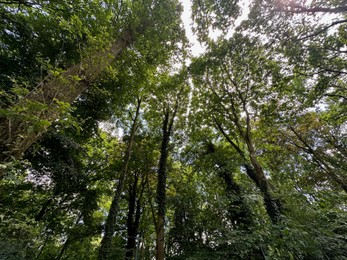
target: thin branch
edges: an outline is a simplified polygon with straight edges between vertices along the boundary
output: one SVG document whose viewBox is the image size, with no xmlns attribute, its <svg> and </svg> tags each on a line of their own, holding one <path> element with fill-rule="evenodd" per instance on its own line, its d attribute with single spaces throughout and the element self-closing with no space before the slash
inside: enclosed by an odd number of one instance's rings
<svg viewBox="0 0 347 260">
<path fill-rule="evenodd" d="M 219 123 L 215 117 L 213 117 L 214 120 L 218 130 L 220 131 L 225 138 L 232 146 L 240 155 L 243 160 L 246 160 L 245 154 L 244 153 L 237 144 L 233 141 L 231 139 L 228 135 L 224 130 L 220 123 Z"/>
<path fill-rule="evenodd" d="M 341 98 L 345 100 L 347 100 L 347 97 L 342 95 L 336 94 L 325 94 L 322 96 L 332 97 L 336 97 Z"/>
<path fill-rule="evenodd" d="M 345 20 L 341 20 L 333 22 L 331 24 L 316 32 L 303 37 L 296 39 L 300 41 L 305 40 L 309 38 L 317 36 L 322 33 L 326 31 L 330 28 L 334 26 L 339 24 L 346 23 L 347 21 L 347 19 L 343 19 Z"/>
<path fill-rule="evenodd" d="M 292 9 L 285 10 L 286 12 L 295 13 L 320 13 L 318 12 L 325 13 L 338 13 L 347 12 L 347 6 L 341 6 L 333 8 L 323 7 L 315 7 L 309 8 L 299 5 L 292 4 L 290 5 L 285 5 L 285 7 L 288 7 Z M 283 9 L 278 9 L 278 11 L 283 11 Z"/>
<path fill-rule="evenodd" d="M 289 126 L 289 128 L 302 143 L 302 144 L 307 148 L 303 150 L 305 151 L 313 156 L 313 158 L 328 175 L 329 176 L 330 176 L 332 180 L 339 184 L 346 193 L 347 191 L 347 185 L 344 180 L 339 177 L 334 171 L 324 160 L 321 156 L 317 154 L 317 153 L 304 139 L 293 127 Z"/>
<path fill-rule="evenodd" d="M 236 112 L 236 110 L 235 101 L 233 96 L 224 86 L 224 90 L 228 95 L 230 99 L 231 104 L 231 108 L 234 120 L 233 120 L 237 127 L 242 137 L 246 138 L 246 133 L 244 133 L 244 130 L 241 125 L 240 122 L 239 118 Z M 226 67 L 222 65 L 222 69 L 231 83 L 233 84 L 236 90 L 238 96 L 240 100 L 243 105 L 244 111 L 245 109 L 246 99 L 247 98 L 242 96 L 242 93 L 239 88 L 237 82 L 233 79 L 229 73 L 227 73 Z M 227 84 L 224 79 L 225 85 L 227 85 Z"/>
</svg>

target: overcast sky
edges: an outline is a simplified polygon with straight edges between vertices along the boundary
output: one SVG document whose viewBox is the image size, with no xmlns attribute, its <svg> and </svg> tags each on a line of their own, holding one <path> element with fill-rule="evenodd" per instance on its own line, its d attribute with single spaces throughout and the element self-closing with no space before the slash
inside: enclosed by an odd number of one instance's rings
<svg viewBox="0 0 347 260">
<path fill-rule="evenodd" d="M 190 0 L 180 0 L 183 5 L 184 9 L 184 11 L 182 15 L 182 17 L 184 24 L 186 32 L 188 38 L 192 44 L 193 45 L 191 51 L 192 49 L 192 54 L 195 56 L 197 56 L 204 52 L 204 49 L 199 43 L 196 36 L 193 33 L 191 29 L 192 20 L 191 17 L 191 4 Z"/>
</svg>

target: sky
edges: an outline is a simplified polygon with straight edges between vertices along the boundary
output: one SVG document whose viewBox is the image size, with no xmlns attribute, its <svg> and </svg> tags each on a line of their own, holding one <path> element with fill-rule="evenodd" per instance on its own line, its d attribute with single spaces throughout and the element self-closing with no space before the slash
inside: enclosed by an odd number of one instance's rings
<svg viewBox="0 0 347 260">
<path fill-rule="evenodd" d="M 191 51 L 193 56 L 198 56 L 204 52 L 205 48 L 198 42 L 197 38 L 193 33 L 191 27 L 192 23 L 191 14 L 191 4 L 190 0 L 180 0 L 184 8 L 183 15 L 182 13 L 182 18 L 186 32 L 186 34 L 188 38 L 192 45 Z"/>
<path fill-rule="evenodd" d="M 193 22 L 191 18 L 191 0 L 180 0 L 184 8 L 183 15 L 182 13 L 182 18 L 186 32 L 187 37 L 192 45 L 191 52 L 193 56 L 199 56 L 204 52 L 206 48 L 199 43 L 196 36 L 193 33 L 191 27 Z M 239 2 L 242 12 L 241 16 L 235 21 L 235 27 L 239 25 L 242 21 L 246 19 L 249 13 L 249 7 L 251 0 L 242 0 Z M 336 15 L 328 14 L 321 14 L 319 17 L 319 22 L 328 24 L 335 19 L 337 19 Z M 215 31 L 210 32 L 210 37 L 213 39 L 217 39 L 218 35 L 219 37 L 221 32 Z M 230 30 L 227 35 L 227 37 L 231 37 L 234 32 L 234 28 L 230 28 Z M 306 0 L 304 5 L 310 6 L 312 0 Z M 306 15 L 306 19 L 313 18 Z M 334 31 L 335 27 L 333 27 L 330 32 Z"/>
<path fill-rule="evenodd" d="M 205 47 L 201 45 L 198 41 L 196 36 L 194 35 L 192 31 L 191 26 L 193 22 L 191 18 L 191 0 L 180 0 L 184 8 L 183 15 L 182 13 L 182 18 L 186 32 L 187 37 L 191 43 L 192 45 L 191 51 L 193 56 L 198 56 L 204 52 L 205 51 Z M 241 22 L 243 20 L 248 16 L 249 12 L 249 8 L 248 8 L 250 1 L 251 0 L 243 0 L 239 2 L 242 9 L 242 14 L 235 22 L 235 26 L 238 26 Z M 211 31 L 210 33 L 210 37 L 214 39 L 216 39 L 220 34 L 220 32 L 216 31 Z M 230 31 L 228 34 L 228 37 L 232 35 L 234 31 L 232 27 Z"/>
</svg>

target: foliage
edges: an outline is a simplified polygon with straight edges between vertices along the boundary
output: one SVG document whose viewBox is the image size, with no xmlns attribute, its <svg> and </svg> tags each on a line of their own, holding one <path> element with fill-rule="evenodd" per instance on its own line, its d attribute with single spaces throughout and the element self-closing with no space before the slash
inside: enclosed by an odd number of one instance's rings
<svg viewBox="0 0 347 260">
<path fill-rule="evenodd" d="M 346 23 L 345 1 L 260 1 L 192 0 L 193 30 L 207 50 L 200 56 L 189 59 L 189 45 L 181 20 L 182 4 L 177 0 L 109 1 L 4 0 L 0 5 L 0 259 L 97 259 L 108 216 L 116 215 L 110 238 L 109 258 L 124 259 L 162 259 L 156 244 L 160 231 L 166 259 L 347 259 L 347 196 Z M 111 204 L 115 197 L 118 203 L 116 212 L 112 212 Z M 135 113 L 139 100 L 142 106 Z"/>
</svg>

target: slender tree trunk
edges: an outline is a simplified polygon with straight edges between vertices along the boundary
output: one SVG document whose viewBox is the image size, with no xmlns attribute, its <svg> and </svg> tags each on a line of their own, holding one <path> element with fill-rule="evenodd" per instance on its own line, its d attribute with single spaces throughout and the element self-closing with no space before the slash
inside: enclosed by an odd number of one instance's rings
<svg viewBox="0 0 347 260">
<path fill-rule="evenodd" d="M 131 259 L 133 258 L 134 248 L 136 247 L 136 243 L 137 227 L 134 226 L 134 219 L 136 204 L 136 190 L 137 182 L 138 178 L 136 176 L 134 182 L 129 192 L 128 212 L 127 221 L 127 236 L 126 252 L 125 259 Z"/>
<path fill-rule="evenodd" d="M 126 252 L 125 259 L 133 259 L 134 254 L 136 247 L 136 238 L 138 234 L 138 231 L 141 214 L 141 202 L 143 190 L 145 188 L 144 184 L 141 188 L 140 194 L 136 194 L 138 193 L 137 185 L 138 179 L 136 176 L 135 178 L 132 189 L 129 193 L 129 203 L 127 221 L 127 233 L 128 237 L 127 239 Z"/>
<path fill-rule="evenodd" d="M 164 241 L 165 237 L 164 233 L 165 217 L 165 213 L 163 218 L 163 214 L 158 212 L 157 227 L 156 226 L 157 231 L 156 246 L 156 258 L 157 260 L 161 260 L 165 259 L 165 245 Z"/>
<path fill-rule="evenodd" d="M 131 225 L 131 227 L 128 226 L 128 236 L 126 248 L 126 254 L 125 258 L 131 260 L 129 259 L 133 259 L 134 254 L 136 247 L 136 238 L 138 234 L 139 223 L 141 215 L 141 206 L 139 201 L 137 201 L 136 210 L 137 211 L 132 214 L 136 216 L 131 216 L 131 218 L 135 218 L 135 219 Z"/>
<path fill-rule="evenodd" d="M 126 250 L 125 259 L 129 260 L 133 259 L 135 248 L 136 250 L 136 240 L 137 230 L 130 228 L 127 233 L 128 233 L 127 243 L 126 246 Z"/>
<path fill-rule="evenodd" d="M 69 237 L 68 237 L 60 251 L 59 254 L 55 259 L 56 260 L 60 260 L 69 246 L 71 242 L 71 238 Z"/>
<path fill-rule="evenodd" d="M 245 101 L 243 103 L 243 108 L 246 114 L 246 130 L 243 132 L 241 132 L 241 137 L 242 136 L 246 144 L 248 149 L 249 157 L 252 167 L 246 167 L 247 172 L 250 177 L 253 176 L 253 179 L 261 192 L 262 193 L 266 210 L 271 220 L 274 224 L 278 223 L 281 219 L 281 206 L 279 201 L 274 199 L 263 169 L 257 158 L 253 141 L 251 130 L 251 123 L 250 115 L 247 109 Z"/>
<path fill-rule="evenodd" d="M 131 30 L 126 30 L 110 48 L 106 49 L 82 59 L 80 63 L 69 68 L 58 77 L 49 76 L 45 81 L 40 84 L 25 97 L 11 107 L 10 110 L 24 109 L 30 116 L 30 118 L 37 118 L 34 120 L 24 116 L 14 116 L 0 117 L 0 162 L 7 162 L 12 160 L 12 158 L 19 159 L 22 155 L 42 134 L 46 130 L 47 126 L 34 131 L 32 130 L 37 123 L 43 120 L 51 122 L 60 117 L 61 110 L 59 102 L 71 103 L 93 83 L 98 78 L 101 73 L 113 60 L 118 58 L 121 54 L 134 40 L 133 34 Z M 29 104 L 36 104 L 45 105 L 45 109 L 34 109 L 28 110 Z M 0 171 L 0 179 L 3 174 Z"/>
<path fill-rule="evenodd" d="M 112 240 L 115 230 L 115 226 L 117 214 L 118 213 L 119 203 L 124 186 L 126 176 L 130 159 L 132 148 L 134 141 L 135 134 L 137 129 L 137 121 L 139 116 L 139 112 L 141 103 L 141 100 L 138 100 L 138 106 L 137 104 L 136 114 L 131 128 L 130 137 L 127 147 L 124 159 L 123 165 L 118 182 L 114 195 L 104 229 L 104 235 L 102 239 L 101 244 L 98 255 L 98 259 L 109 259 L 112 245 Z"/>
<path fill-rule="evenodd" d="M 39 252 L 35 259 L 41 259 L 39 258 L 43 252 L 48 241 L 50 237 L 49 233 L 48 235 L 47 233 L 43 244 L 39 249 Z"/>
<path fill-rule="evenodd" d="M 166 113 L 163 122 L 163 127 L 162 125 L 163 133 L 160 154 L 159 166 L 158 171 L 157 196 L 158 213 L 157 217 L 156 230 L 157 234 L 156 241 L 156 260 L 163 260 L 165 257 L 164 234 L 165 219 L 166 209 L 166 190 L 167 168 L 168 149 L 171 130 L 174 118 L 171 118 L 171 122 L 168 111 Z"/>
</svg>

